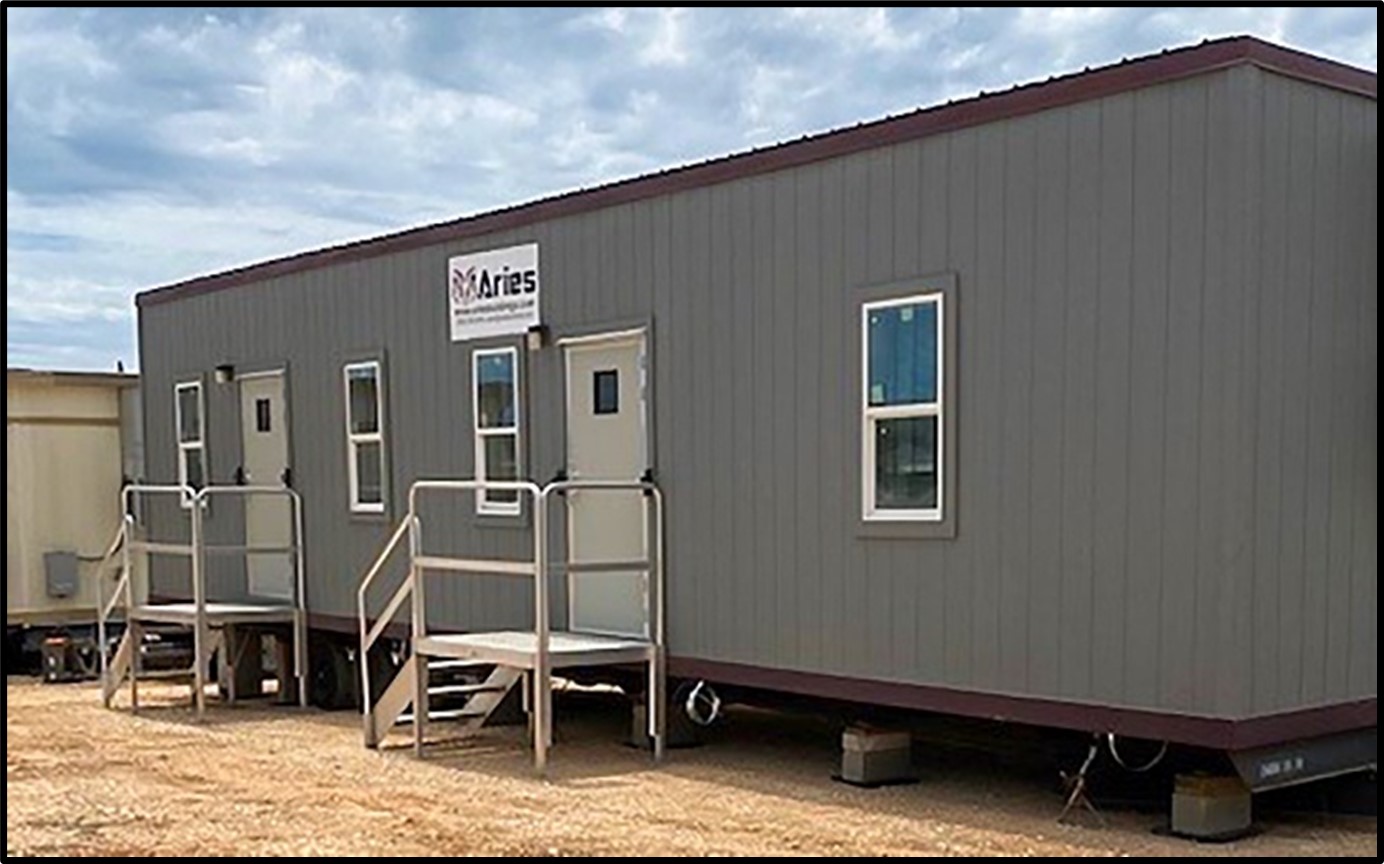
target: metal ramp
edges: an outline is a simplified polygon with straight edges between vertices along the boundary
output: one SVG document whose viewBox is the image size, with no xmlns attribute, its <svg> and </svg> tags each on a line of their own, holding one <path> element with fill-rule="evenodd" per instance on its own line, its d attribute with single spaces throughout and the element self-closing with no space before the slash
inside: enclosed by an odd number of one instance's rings
<svg viewBox="0 0 1384 864">
<path fill-rule="evenodd" d="M 209 486 L 197 491 L 188 486 L 132 484 L 122 489 L 123 521 L 100 566 L 102 575 L 119 561 L 119 576 L 110 598 L 98 598 L 98 636 L 101 647 L 102 699 L 107 708 L 123 684 L 129 683 L 131 710 L 139 710 L 139 681 L 156 679 L 185 681 L 191 686 L 192 702 L 199 716 L 205 712 L 207 673 L 213 659 L 228 669 L 226 698 L 232 702 L 237 698 L 235 669 L 245 660 L 246 641 L 227 637 L 239 627 L 288 632 L 292 646 L 291 677 L 280 673 L 280 682 L 296 679 L 296 702 L 307 706 L 305 663 L 306 641 L 301 497 L 287 487 L 253 486 Z M 289 547 L 207 544 L 203 527 L 205 504 L 215 496 L 252 496 L 283 496 L 291 502 L 293 531 Z M 207 554 L 247 555 L 257 553 L 285 554 L 291 559 L 295 573 L 294 595 L 290 603 L 217 602 L 207 600 L 205 572 Z M 132 585 L 133 559 L 136 554 L 188 557 L 193 598 L 191 602 L 136 603 Z M 175 497 L 189 516 L 188 542 L 160 542 L 141 537 L 133 506 L 137 497 Z M 193 651 L 190 665 L 186 668 L 145 670 L 140 647 L 149 628 L 158 625 L 184 628 L 192 633 Z M 113 654 L 106 649 L 109 628 L 117 620 L 124 623 L 124 631 Z"/>
<path fill-rule="evenodd" d="M 559 480 L 542 487 L 527 481 L 465 480 L 420 480 L 410 487 L 408 511 L 360 582 L 357 599 L 360 634 L 358 665 L 361 671 L 364 736 L 366 747 L 379 747 L 391 729 L 404 722 L 411 726 L 415 753 L 422 756 L 432 723 L 455 720 L 453 731 L 463 737 L 479 730 L 512 689 L 523 685 L 537 771 L 545 771 L 552 738 L 552 672 L 563 668 L 642 664 L 647 667 L 648 725 L 655 761 L 664 757 L 665 689 L 663 534 L 662 493 L 652 481 Z M 418 499 L 421 493 L 461 492 L 475 494 L 483 490 L 512 491 L 528 498 L 533 516 L 533 559 L 525 561 L 462 558 L 423 554 Z M 651 542 L 640 560 L 557 564 L 550 560 L 548 511 L 553 497 L 571 490 L 640 495 Z M 440 573 L 499 575 L 533 580 L 535 625 L 532 631 L 430 632 L 427 626 L 427 575 Z M 642 573 L 647 599 L 646 639 L 550 629 L 549 580 L 554 573 L 629 572 Z M 406 661 L 376 699 L 366 659 L 406 603 L 410 602 Z M 455 713 L 431 710 L 431 700 L 447 692 L 431 683 L 431 669 L 449 663 L 491 670 Z M 407 538 L 407 574 L 373 621 L 366 616 L 369 589 Z"/>
</svg>

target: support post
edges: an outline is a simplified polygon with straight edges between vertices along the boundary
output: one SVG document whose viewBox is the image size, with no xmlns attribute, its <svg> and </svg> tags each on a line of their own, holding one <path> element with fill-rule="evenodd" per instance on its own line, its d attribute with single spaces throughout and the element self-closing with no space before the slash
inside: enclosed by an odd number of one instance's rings
<svg viewBox="0 0 1384 864">
<path fill-rule="evenodd" d="M 414 660 L 415 672 L 412 697 L 414 750 L 416 756 L 422 757 L 429 708 L 427 691 L 428 677 L 428 663 L 418 650 L 420 640 L 426 633 L 426 621 L 423 573 L 416 563 L 421 547 L 421 527 L 419 518 L 411 511 L 409 515 L 409 563 L 408 578 L 412 584 L 411 597 L 411 650 Z M 367 658 L 362 656 L 357 661 L 368 667 Z"/>
<path fill-rule="evenodd" d="M 136 714 L 139 709 L 138 679 L 142 664 L 142 653 L 140 649 L 142 641 L 141 625 L 132 617 L 127 622 L 127 638 L 131 639 L 130 671 L 131 713 Z"/>
<path fill-rule="evenodd" d="M 550 738 L 552 703 L 549 661 L 549 632 L 547 538 L 547 489 L 534 496 L 534 543 L 536 639 L 533 704 L 535 769 L 541 776 L 546 773 L 548 749 Z"/>
<path fill-rule="evenodd" d="M 205 714 L 205 688 L 206 666 L 209 658 L 204 654 L 207 645 L 205 597 L 203 544 L 202 535 L 202 506 L 204 499 L 200 491 L 191 496 L 191 547 L 190 564 L 194 601 L 194 667 L 193 671 L 194 705 L 199 718 Z"/>
<path fill-rule="evenodd" d="M 308 704 L 307 660 L 306 582 L 302 501 L 297 491 L 289 490 L 290 503 L 293 513 L 293 534 L 295 565 L 295 613 L 293 625 L 293 668 L 296 681 L 299 707 L 306 708 Z"/>
<path fill-rule="evenodd" d="M 666 744 L 667 717 L 665 623 L 664 516 L 664 502 L 661 490 L 654 486 L 652 498 L 654 505 L 654 564 L 653 577 L 654 589 L 651 593 L 650 604 L 650 613 L 653 620 L 653 657 L 651 661 L 651 681 L 650 686 L 652 702 L 650 709 L 651 734 L 653 738 L 653 750 L 655 763 L 663 761 Z"/>
</svg>

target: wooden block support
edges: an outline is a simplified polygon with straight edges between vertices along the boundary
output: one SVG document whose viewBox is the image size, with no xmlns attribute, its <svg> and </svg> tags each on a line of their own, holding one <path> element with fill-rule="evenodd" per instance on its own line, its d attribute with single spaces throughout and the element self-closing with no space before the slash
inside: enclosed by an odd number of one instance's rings
<svg viewBox="0 0 1384 864">
<path fill-rule="evenodd" d="M 1175 779 L 1172 807 L 1171 828 L 1174 834 L 1200 840 L 1230 839 L 1246 832 L 1251 827 L 1251 792 L 1239 777 L 1231 776 L 1178 775 Z"/>
<path fill-rule="evenodd" d="M 908 732 L 857 726 L 847 728 L 842 734 L 842 755 L 841 780 L 848 783 L 871 786 L 910 780 L 914 775 L 911 759 L 911 737 Z"/>
</svg>

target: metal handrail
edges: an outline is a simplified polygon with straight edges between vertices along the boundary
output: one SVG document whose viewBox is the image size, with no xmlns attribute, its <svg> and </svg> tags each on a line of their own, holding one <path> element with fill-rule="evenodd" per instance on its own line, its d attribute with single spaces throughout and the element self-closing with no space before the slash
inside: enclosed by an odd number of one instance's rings
<svg viewBox="0 0 1384 864">
<path fill-rule="evenodd" d="M 133 518 L 125 512 L 113 537 L 96 570 L 96 587 L 98 644 L 101 678 L 104 687 L 107 681 L 109 663 L 107 653 L 107 621 L 117 602 L 125 591 L 129 578 L 129 570 L 123 567 L 109 601 L 103 596 L 102 577 L 107 569 L 113 562 L 115 555 L 125 547 L 127 536 L 127 524 Z"/>
<path fill-rule="evenodd" d="M 194 601 L 196 605 L 195 654 L 201 659 L 201 639 L 206 639 L 206 615 L 205 557 L 208 551 L 245 554 L 266 553 L 287 553 L 293 555 L 295 576 L 293 603 L 294 653 L 294 674 L 297 682 L 299 704 L 305 707 L 307 703 L 306 646 L 306 587 L 302 496 L 289 486 L 249 485 L 230 485 L 226 486 L 205 486 L 192 496 Z M 203 506 L 215 495 L 253 496 L 258 495 L 286 497 L 289 501 L 292 518 L 292 536 L 290 546 L 252 546 L 248 544 L 213 546 L 206 544 L 201 527 Z M 197 703 L 199 712 L 204 710 L 203 682 L 198 681 Z M 200 678 L 206 673 L 199 658 L 196 676 Z"/>
<path fill-rule="evenodd" d="M 357 659 L 362 682 L 362 703 L 364 712 L 368 712 L 372 702 L 369 669 L 366 659 L 369 650 L 377 640 L 387 624 L 412 588 L 411 568 L 408 576 L 387 605 L 388 614 L 381 616 L 377 621 L 377 626 L 367 633 L 366 600 L 368 589 L 409 530 L 412 519 L 411 514 L 401 519 L 397 527 L 361 581 L 357 594 L 357 608 L 360 639 L 360 651 Z"/>
<path fill-rule="evenodd" d="M 665 745 L 664 736 L 658 733 L 662 727 L 664 706 L 665 622 L 665 593 L 666 585 L 664 551 L 664 500 L 662 490 L 651 480 L 641 479 L 628 481 L 572 478 L 552 481 L 545 486 L 540 497 L 540 509 L 545 510 L 552 495 L 581 490 L 616 492 L 640 492 L 654 502 L 652 549 L 646 549 L 644 561 L 568 562 L 564 569 L 570 574 L 603 569 L 644 571 L 648 601 L 646 611 L 646 635 L 653 646 L 647 707 L 648 730 L 654 746 L 655 760 L 663 759 Z M 539 637 L 539 657 L 546 659 L 546 632 Z M 543 689 L 534 688 L 546 697 L 548 692 L 545 681 Z M 543 720 L 550 722 L 550 711 L 544 711 Z M 547 742 L 547 730 L 542 732 L 542 741 Z M 539 770 L 543 770 L 543 761 L 537 758 Z"/>
<path fill-rule="evenodd" d="M 199 576 L 196 556 L 194 552 L 200 532 L 201 506 L 195 506 L 198 491 L 186 484 L 142 484 L 136 483 L 123 486 L 120 494 L 122 515 L 121 528 L 122 574 L 109 602 L 100 608 L 98 618 L 98 638 L 100 642 L 103 685 L 109 687 L 109 663 L 106 652 L 106 622 L 122 596 L 126 612 L 126 638 L 133 638 L 130 621 L 134 606 L 132 577 L 133 569 L 132 555 L 137 549 L 146 552 L 174 552 L 191 555 L 194 592 Z M 136 520 L 132 514 L 134 498 L 141 495 L 178 495 L 180 501 L 189 502 L 191 539 L 185 548 L 180 544 L 163 544 L 141 541 L 136 538 Z M 137 669 L 138 646 L 133 644 L 130 674 L 133 688 Z M 194 631 L 195 650 L 199 658 L 202 642 L 202 631 L 200 627 Z M 203 698 L 200 685 L 196 697 L 198 706 L 201 711 Z M 205 673 L 199 661 L 198 684 Z"/>
</svg>

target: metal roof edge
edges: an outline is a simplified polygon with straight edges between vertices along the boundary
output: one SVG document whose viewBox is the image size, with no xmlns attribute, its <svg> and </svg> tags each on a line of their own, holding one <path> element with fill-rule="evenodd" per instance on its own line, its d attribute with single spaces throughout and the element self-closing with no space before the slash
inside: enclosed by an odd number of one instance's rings
<svg viewBox="0 0 1384 864">
<path fill-rule="evenodd" d="M 1237 36 L 1181 47 L 1021 85 L 808 136 L 799 139 L 573 191 L 483 213 L 312 250 L 184 280 L 140 292 L 135 301 L 141 308 L 331 265 L 347 263 L 526 226 L 549 220 L 789 168 L 951 131 L 1022 116 L 1246 64 L 1377 100 L 1377 74 L 1248 36 Z"/>
</svg>

